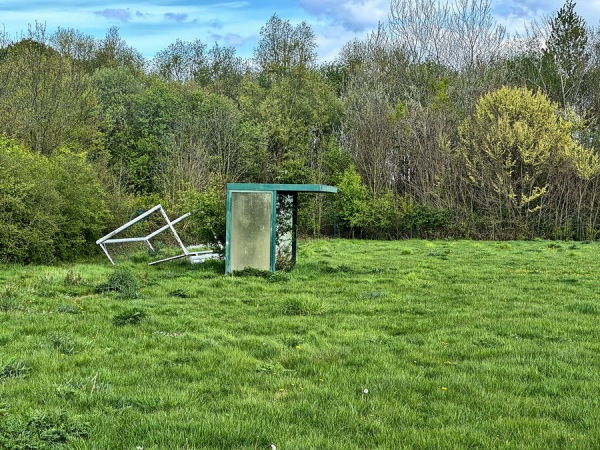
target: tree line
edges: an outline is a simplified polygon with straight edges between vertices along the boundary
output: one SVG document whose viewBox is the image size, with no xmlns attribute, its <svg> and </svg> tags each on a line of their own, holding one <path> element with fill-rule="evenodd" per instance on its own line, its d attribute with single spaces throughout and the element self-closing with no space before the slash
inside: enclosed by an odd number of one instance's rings
<svg viewBox="0 0 600 450">
<path fill-rule="evenodd" d="M 489 0 L 456 0 L 447 4 L 431 0 L 392 0 L 388 20 L 364 39 L 346 43 L 334 61 L 318 63 L 315 33 L 305 22 L 296 25 L 275 15 L 264 24 L 252 59 L 240 58 L 232 47 L 176 40 L 147 61 L 120 37 L 118 29 L 112 27 L 101 40 L 72 29 L 59 29 L 50 34 L 38 23 L 19 41 L 0 33 L 0 261 L 37 262 L 72 258 L 95 251 L 94 239 L 159 201 L 172 213 L 194 212 L 184 231 L 195 242 L 222 243 L 224 235 L 224 198 L 226 182 L 317 183 L 339 186 L 339 195 L 301 197 L 300 223 L 303 234 L 389 239 L 412 237 L 441 237 L 499 239 L 595 239 L 600 228 L 600 90 L 600 28 L 589 27 L 569 0 L 551 16 L 532 21 L 524 34 L 511 36 L 491 16 Z"/>
</svg>

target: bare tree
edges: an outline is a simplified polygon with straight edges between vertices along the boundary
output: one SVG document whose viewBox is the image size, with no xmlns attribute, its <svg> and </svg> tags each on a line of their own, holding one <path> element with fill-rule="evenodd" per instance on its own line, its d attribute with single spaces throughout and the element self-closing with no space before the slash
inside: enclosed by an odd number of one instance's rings
<svg viewBox="0 0 600 450">
<path fill-rule="evenodd" d="M 473 68 L 479 65 L 486 65 L 495 60 L 501 55 L 506 34 L 505 29 L 494 21 L 491 15 L 490 0 L 457 0 L 451 4 L 434 0 L 392 0 L 389 18 L 389 29 L 392 37 L 403 50 L 411 62 L 420 62 L 429 61 L 459 70 Z"/>
</svg>

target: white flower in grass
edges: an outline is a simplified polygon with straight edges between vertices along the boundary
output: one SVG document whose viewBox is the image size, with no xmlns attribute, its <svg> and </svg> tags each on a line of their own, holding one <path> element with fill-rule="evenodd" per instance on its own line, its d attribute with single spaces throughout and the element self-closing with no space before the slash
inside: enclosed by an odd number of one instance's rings
<svg viewBox="0 0 600 450">
<path fill-rule="evenodd" d="M 368 394 L 369 392 L 370 391 L 366 388 L 364 389 L 363 390 L 363 394 Z"/>
<path fill-rule="evenodd" d="M 273 444 L 271 444 L 271 450 L 277 450 L 277 447 Z"/>
</svg>

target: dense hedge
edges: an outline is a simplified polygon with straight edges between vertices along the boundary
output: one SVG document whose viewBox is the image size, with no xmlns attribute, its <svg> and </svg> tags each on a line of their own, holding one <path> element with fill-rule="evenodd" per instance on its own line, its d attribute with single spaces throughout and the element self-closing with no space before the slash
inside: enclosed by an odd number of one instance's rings
<svg viewBox="0 0 600 450">
<path fill-rule="evenodd" d="M 108 218 L 108 212 L 102 197 L 102 190 L 91 165 L 87 163 L 83 155 L 64 150 L 58 151 L 49 157 L 31 151 L 9 139 L 0 138 L 0 260 L 6 262 L 33 263 L 43 263 L 74 258 L 89 253 Z"/>
</svg>

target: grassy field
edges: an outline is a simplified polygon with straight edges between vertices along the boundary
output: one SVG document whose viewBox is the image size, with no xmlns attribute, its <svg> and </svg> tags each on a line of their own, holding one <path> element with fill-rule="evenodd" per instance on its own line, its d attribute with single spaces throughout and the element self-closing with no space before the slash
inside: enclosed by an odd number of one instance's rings
<svg viewBox="0 0 600 450">
<path fill-rule="evenodd" d="M 223 263 L 190 264 L 175 262 L 149 267 L 139 255 L 116 270 L 105 261 L 64 266 L 0 266 L 0 449 L 72 448 L 77 449 L 318 449 L 600 449 L 600 247 L 599 243 L 427 241 L 386 242 L 333 240 L 301 242 L 298 267 L 291 273 L 222 275 Z"/>
</svg>

